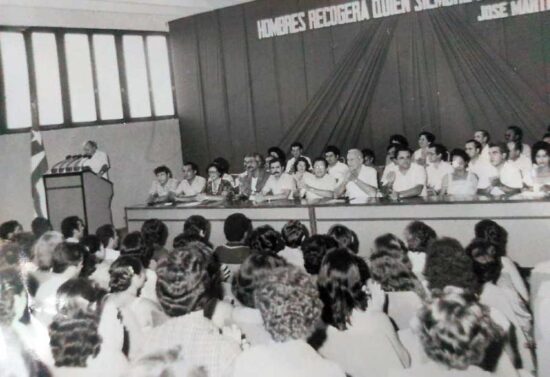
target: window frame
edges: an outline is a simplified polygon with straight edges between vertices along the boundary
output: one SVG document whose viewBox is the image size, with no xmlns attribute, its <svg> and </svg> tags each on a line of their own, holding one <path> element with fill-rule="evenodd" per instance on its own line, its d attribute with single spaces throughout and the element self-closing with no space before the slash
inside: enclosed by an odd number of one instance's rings
<svg viewBox="0 0 550 377">
<path fill-rule="evenodd" d="M 52 130 L 70 128 L 110 125 L 125 125 L 131 123 L 172 119 L 178 119 L 175 83 L 173 69 L 173 56 L 168 32 L 115 29 L 43 27 L 0 26 L 0 32 L 17 32 L 23 34 L 28 64 L 28 70 L 31 101 L 30 105 L 31 111 L 32 127 L 16 129 L 9 129 L 7 122 L 2 65 L 0 52 L 0 135 L 9 134 L 25 133 L 35 126 L 41 130 Z M 63 115 L 64 121 L 58 124 L 40 126 L 38 112 L 38 101 L 36 89 L 35 61 L 32 51 L 32 32 L 53 33 L 55 37 L 58 57 Z M 97 120 L 86 122 L 72 122 L 66 54 L 65 53 L 64 34 L 87 34 L 92 66 L 92 75 L 94 88 L 95 106 Z M 118 71 L 120 83 L 120 91 L 122 106 L 122 119 L 101 120 L 97 71 L 94 53 L 93 34 L 100 34 L 113 35 L 115 44 Z M 151 107 L 151 116 L 131 118 L 129 105 L 127 76 L 124 64 L 124 58 L 122 40 L 124 35 L 140 35 L 143 41 L 147 72 L 147 83 Z M 149 64 L 149 58 L 146 37 L 154 35 L 166 37 L 174 114 L 171 115 L 156 116 L 153 101 L 153 89 Z"/>
</svg>

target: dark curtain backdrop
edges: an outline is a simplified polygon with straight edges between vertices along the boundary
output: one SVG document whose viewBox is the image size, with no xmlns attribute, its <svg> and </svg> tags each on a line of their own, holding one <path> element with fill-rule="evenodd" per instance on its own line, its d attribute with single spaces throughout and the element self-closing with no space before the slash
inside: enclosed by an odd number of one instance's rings
<svg viewBox="0 0 550 377">
<path fill-rule="evenodd" d="M 507 124 L 523 126 L 527 142 L 532 142 L 541 136 L 550 120 L 550 39 L 550 12 L 485 22 L 476 22 L 480 3 L 409 14 L 261 40 L 257 39 L 256 20 L 343 2 L 334 0 L 260 0 L 250 3 L 175 21 L 170 24 L 170 35 L 184 158 L 196 160 L 202 168 L 216 156 L 226 156 L 236 172 L 241 170 L 242 156 L 247 151 L 265 152 L 269 146 L 278 145 L 286 149 L 295 140 L 303 141 L 308 155 L 317 156 L 327 144 L 336 144 L 344 149 L 355 146 L 373 148 L 382 162 L 387 140 L 392 133 L 404 133 L 415 146 L 418 132 L 429 129 L 448 147 L 460 146 L 479 128 L 489 129 L 495 139 L 501 139 Z"/>
</svg>

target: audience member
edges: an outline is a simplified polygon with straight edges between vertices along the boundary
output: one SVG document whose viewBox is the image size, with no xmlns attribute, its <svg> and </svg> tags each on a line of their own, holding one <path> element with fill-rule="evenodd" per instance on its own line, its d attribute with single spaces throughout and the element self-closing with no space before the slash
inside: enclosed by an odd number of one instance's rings
<svg viewBox="0 0 550 377">
<path fill-rule="evenodd" d="M 171 171 L 167 166 L 162 165 L 154 169 L 154 173 L 156 178 L 152 183 L 147 201 L 150 204 L 161 203 L 173 200 L 175 195 L 176 190 L 178 185 L 176 180 L 175 180 Z"/>
<path fill-rule="evenodd" d="M 491 138 L 489 132 L 486 130 L 479 130 L 474 132 L 474 140 L 478 142 L 480 144 L 481 148 L 480 155 L 480 159 L 485 161 L 486 162 L 490 162 L 489 145 Z"/>
<path fill-rule="evenodd" d="M 5 222 L 0 225 L 0 244 L 12 240 L 14 235 L 23 231 L 23 227 L 18 222 L 14 220 L 10 220 L 10 221 Z"/>
<path fill-rule="evenodd" d="M 96 231 L 96 235 L 99 239 L 101 244 L 102 251 L 101 253 L 104 259 L 111 262 L 115 260 L 120 256 L 120 252 L 117 249 L 119 245 L 119 239 L 118 234 L 116 230 L 112 224 L 106 224 L 99 227 Z"/>
<path fill-rule="evenodd" d="M 53 230 L 53 228 L 49 220 L 43 217 L 37 217 L 32 221 L 31 225 L 31 229 L 36 239 L 37 239 L 45 233 Z"/>
<path fill-rule="evenodd" d="M 435 135 L 430 132 L 424 131 L 418 134 L 418 141 L 419 149 L 416 150 L 412 156 L 412 160 L 416 163 L 421 166 L 425 166 L 429 164 L 428 157 L 428 150 L 430 146 L 432 146 L 435 141 Z"/>
<path fill-rule="evenodd" d="M 77 216 L 70 216 L 63 219 L 61 225 L 61 232 L 65 238 L 66 242 L 73 243 L 78 243 L 86 233 L 86 229 L 84 223 L 84 221 Z"/>
<path fill-rule="evenodd" d="M 532 159 L 533 165 L 533 169 L 531 173 L 531 178 L 533 182 L 533 187 L 534 191 L 539 192 L 550 192 L 550 144 L 543 142 L 538 142 L 533 145 L 533 153 Z"/>
<path fill-rule="evenodd" d="M 340 247 L 346 248 L 356 254 L 360 253 L 359 252 L 359 241 L 357 235 L 354 231 L 347 227 L 343 225 L 339 224 L 334 224 L 328 229 L 327 235 L 333 237 L 339 243 Z"/>
<path fill-rule="evenodd" d="M 157 219 L 149 219 L 144 222 L 142 226 L 141 231 L 146 248 L 150 254 L 152 252 L 152 259 L 157 263 L 163 258 L 168 255 L 168 250 L 164 248 L 168 237 L 168 229 L 166 225 L 161 221 Z"/>
<path fill-rule="evenodd" d="M 437 239 L 437 234 L 432 228 L 423 222 L 419 221 L 412 221 L 405 229 L 404 234 L 405 242 L 406 240 L 408 250 L 407 255 L 412 264 L 412 270 L 419 279 L 424 280 L 423 271 L 424 271 L 426 256 L 426 252 L 430 244 Z"/>
<path fill-rule="evenodd" d="M 469 158 L 468 167 L 468 171 L 476 175 L 478 182 L 477 189 L 487 189 L 491 183 L 490 179 L 497 174 L 495 167 L 491 164 L 488 152 L 489 149 L 488 144 L 484 150 L 487 150 L 487 158 L 482 157 L 482 145 L 476 140 L 468 140 L 465 145 L 465 151 Z"/>
<path fill-rule="evenodd" d="M 304 265 L 305 269 L 309 274 L 314 275 L 318 274 L 324 257 L 328 251 L 338 247 L 338 243 L 332 236 L 317 234 L 303 240 L 301 247 L 304 259 Z"/>
<path fill-rule="evenodd" d="M 218 246 L 214 251 L 214 253 L 221 263 L 228 265 L 233 273 L 251 252 L 250 248 L 246 244 L 247 239 L 251 234 L 253 230 L 251 220 L 242 213 L 235 213 L 228 216 L 224 222 L 224 232 L 227 242 L 225 245 Z"/>
<path fill-rule="evenodd" d="M 519 127 L 515 125 L 512 125 L 507 128 L 504 136 L 507 143 L 508 142 L 518 142 L 521 146 L 521 153 L 528 158 L 531 158 L 531 147 L 527 144 L 523 143 L 523 130 Z"/>
<path fill-rule="evenodd" d="M 469 157 L 465 151 L 461 149 L 455 149 L 451 152 L 452 168 L 452 172 L 443 177 L 440 195 L 442 196 L 447 195 L 458 197 L 470 197 L 476 194 L 479 184 L 478 179 L 475 173 L 468 169 Z"/>
<path fill-rule="evenodd" d="M 303 150 L 303 145 L 299 142 L 295 142 L 291 144 L 290 153 L 292 156 L 287 162 L 285 170 L 285 172 L 290 173 L 294 173 L 294 165 L 297 160 L 301 157 L 305 158 L 309 163 L 312 166 L 310 158 L 302 154 Z"/>
<path fill-rule="evenodd" d="M 309 237 L 309 231 L 306 226 L 297 220 L 291 220 L 282 227 L 281 234 L 285 244 L 285 248 L 277 254 L 284 258 L 289 263 L 299 268 L 304 269 L 304 258 L 301 249 L 302 242 Z"/>
<path fill-rule="evenodd" d="M 50 231 L 43 234 L 35 243 L 32 251 L 33 257 L 32 261 L 36 266 L 36 270 L 31 272 L 30 275 L 40 284 L 47 280 L 50 276 L 50 272 L 52 265 L 54 251 L 57 245 L 63 242 L 63 236 L 61 233 L 54 231 Z M 33 296 L 37 292 L 30 292 Z"/>
<path fill-rule="evenodd" d="M 428 147 L 427 154 L 428 164 L 426 167 L 427 183 L 427 187 L 430 194 L 439 194 L 441 191 L 443 179 L 453 172 L 453 167 L 447 162 L 448 154 L 446 147 L 441 144 L 433 144 Z"/>
<path fill-rule="evenodd" d="M 280 232 L 279 232 L 274 229 L 269 225 L 263 225 L 253 230 L 248 238 L 248 245 L 253 252 L 257 252 L 267 254 L 276 254 L 283 250 L 285 245 L 284 241 Z"/>
<path fill-rule="evenodd" d="M 531 187 L 533 186 L 532 175 L 531 177 L 532 167 L 531 156 L 528 157 L 522 153 L 523 144 L 519 141 L 509 141 L 507 144 L 508 162 L 517 168 L 520 172 L 525 186 Z"/>
<path fill-rule="evenodd" d="M 198 175 L 198 166 L 194 162 L 188 161 L 183 164 L 182 173 L 183 171 L 183 179 L 178 185 L 175 191 L 176 201 L 183 201 L 194 200 L 198 194 L 204 192 L 206 185 L 206 179 Z"/>
<path fill-rule="evenodd" d="M 490 161 L 495 169 L 495 175 L 489 178 L 490 185 L 485 189 L 478 191 L 484 194 L 495 196 L 510 195 L 519 193 L 523 186 L 523 181 L 520 170 L 508 161 L 507 162 L 508 154 L 506 145 L 502 144 L 490 144 Z"/>
</svg>

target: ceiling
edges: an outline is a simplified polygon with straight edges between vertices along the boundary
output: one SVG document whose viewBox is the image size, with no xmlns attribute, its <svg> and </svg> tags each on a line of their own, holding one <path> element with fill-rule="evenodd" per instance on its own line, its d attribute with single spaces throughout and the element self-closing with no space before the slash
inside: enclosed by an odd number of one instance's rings
<svg viewBox="0 0 550 377">
<path fill-rule="evenodd" d="M 225 7 L 241 4 L 253 0 L 0 0 L 0 24 L 14 24 L 9 16 L 13 15 L 14 18 L 23 18 L 27 15 L 39 20 L 41 16 L 47 20 L 58 15 L 62 15 L 70 22 L 71 14 L 81 18 L 92 17 L 99 18 L 103 17 L 112 18 L 117 17 L 121 18 L 130 17 L 130 20 L 122 21 L 129 24 L 132 19 L 136 22 L 146 19 L 164 23 L 176 19 Z"/>
</svg>

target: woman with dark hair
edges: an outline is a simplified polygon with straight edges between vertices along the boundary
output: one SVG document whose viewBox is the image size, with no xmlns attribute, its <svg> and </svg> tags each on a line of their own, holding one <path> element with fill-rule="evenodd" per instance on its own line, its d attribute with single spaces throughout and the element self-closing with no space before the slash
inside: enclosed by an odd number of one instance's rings
<svg viewBox="0 0 550 377">
<path fill-rule="evenodd" d="M 150 249 L 146 247 L 142 234 L 136 231 L 127 234 L 124 238 L 121 244 L 121 256 L 130 256 L 140 260 L 145 270 L 146 281 L 141 293 L 141 297 L 146 298 L 157 303 L 157 299 L 155 290 L 157 278 L 155 271 L 156 266 L 156 262 L 152 260 L 153 253 Z"/>
<path fill-rule="evenodd" d="M 468 170 L 469 157 L 463 149 L 454 149 L 451 153 L 451 163 L 453 170 L 453 172 L 444 176 L 442 182 L 440 196 L 450 195 L 451 196 L 472 196 L 477 193 L 478 179 L 475 174 Z"/>
<path fill-rule="evenodd" d="M 502 270 L 497 285 L 503 288 L 508 288 L 517 292 L 523 300 L 528 301 L 529 299 L 529 294 L 525 282 L 521 276 L 516 265 L 511 259 L 506 256 L 507 251 L 508 233 L 504 228 L 494 221 L 489 219 L 485 219 L 478 222 L 475 226 L 475 237 L 486 240 L 495 246 L 498 256 L 502 265 Z"/>
<path fill-rule="evenodd" d="M 208 200 L 221 201 L 231 198 L 234 193 L 234 189 L 231 183 L 226 180 L 222 179 L 223 173 L 220 167 L 216 163 L 212 163 L 208 165 L 207 170 L 208 179 L 207 180 L 204 194 L 198 194 L 196 198 L 200 201 Z"/>
<path fill-rule="evenodd" d="M 341 247 L 347 248 L 356 254 L 359 252 L 359 241 L 356 233 L 352 230 L 345 226 L 341 224 L 335 224 L 329 228 L 327 234 L 337 240 Z"/>
<path fill-rule="evenodd" d="M 466 254 L 473 260 L 473 269 L 481 289 L 480 302 L 504 315 L 514 329 L 517 340 L 517 346 L 521 359 L 521 364 L 525 370 L 533 372 L 535 367 L 531 346 L 533 343 L 532 330 L 532 317 L 528 309 L 526 304 L 515 291 L 507 288 L 503 288 L 497 285 L 502 269 L 501 261 L 496 247 L 488 241 L 481 239 L 474 239 L 466 249 Z"/>
<path fill-rule="evenodd" d="M 295 161 L 293 169 L 294 173 L 292 175 L 296 183 L 297 190 L 294 193 L 295 197 L 299 197 L 301 190 L 305 189 L 305 179 L 312 179 L 314 175 L 310 172 L 311 170 L 311 165 L 309 161 L 304 157 L 300 157 Z"/>
<path fill-rule="evenodd" d="M 286 155 L 283 151 L 283 150 L 276 146 L 272 146 L 274 147 L 270 147 L 267 151 L 267 154 L 272 157 L 277 159 L 281 162 L 281 166 L 284 167 L 286 166 Z M 293 170 L 296 171 L 296 170 L 297 169 Z"/>
<path fill-rule="evenodd" d="M 390 369 L 396 369 L 408 367 L 410 363 L 409 355 L 400 342 L 391 321 L 383 311 L 385 296 L 379 284 L 375 283 L 369 284 L 368 290 L 372 296 L 370 302 L 363 288 L 366 282 L 362 277 L 356 256 L 350 253 L 348 249 L 341 248 L 328 252 L 323 261 L 317 281 L 321 299 L 324 305 L 322 316 L 323 320 L 328 326 L 326 330 L 326 339 L 318 350 L 321 355 L 336 362 L 344 368 L 347 373 L 355 377 L 385 376 Z"/>
<path fill-rule="evenodd" d="M 49 338 L 47 328 L 35 318 L 29 308 L 29 302 L 30 298 L 27 292 L 23 278 L 15 268 L 0 269 L 0 327 L 10 327 L 17 336 L 22 345 L 32 354 L 34 358 L 49 366 L 53 365 L 53 360 L 49 351 Z"/>
<path fill-rule="evenodd" d="M 200 215 L 192 215 L 185 220 L 183 228 L 183 232 L 187 234 L 195 234 L 200 236 L 205 243 L 210 245 L 209 239 L 210 241 L 211 226 L 210 222 L 204 217 Z"/>
<path fill-rule="evenodd" d="M 118 377 L 125 373 L 127 366 L 127 360 L 122 352 L 124 341 L 124 329 L 117 317 L 117 308 L 110 304 L 100 305 L 104 292 L 90 280 L 79 278 L 67 280 L 59 289 L 57 293 L 57 313 L 50 325 L 49 330 L 51 351 L 55 362 L 54 376 L 58 377 L 89 376 L 98 376 L 103 375 L 107 372 L 109 376 Z"/>
<path fill-rule="evenodd" d="M 413 161 L 422 166 L 426 166 L 427 162 L 428 149 L 432 146 L 436 138 L 434 134 L 430 132 L 424 131 L 419 133 L 418 137 L 418 141 L 419 149 L 416 150 L 413 155 L 412 158 Z"/>
<path fill-rule="evenodd" d="M 404 136 L 400 134 L 394 134 L 390 136 L 389 141 L 389 145 L 401 145 L 407 147 L 409 146 L 409 143 L 405 136 Z"/>
<path fill-rule="evenodd" d="M 23 228 L 22 226 L 18 221 L 14 220 L 10 220 L 0 224 L 0 245 L 8 241 L 12 241 L 13 236 L 18 233 L 23 232 Z"/>
<path fill-rule="evenodd" d="M 337 187 L 337 182 L 335 178 L 328 174 L 328 163 L 324 157 L 318 157 L 313 162 L 313 175 L 304 177 L 304 188 L 300 190 L 300 196 L 304 197 L 308 200 L 317 200 L 325 198 L 333 198 Z"/>
<path fill-rule="evenodd" d="M 412 264 L 412 271 L 416 274 L 419 279 L 424 280 L 423 273 L 424 267 L 425 265 L 426 251 L 430 243 L 437 239 L 437 234 L 432 228 L 423 222 L 419 221 L 413 221 L 406 226 L 404 233 L 404 237 L 406 241 L 408 249 L 407 255 Z"/>
<path fill-rule="evenodd" d="M 165 246 L 168 236 L 168 228 L 160 219 L 148 219 L 142 224 L 141 232 L 146 249 L 146 254 L 152 253 L 152 260 L 155 261 L 155 264 L 168 255 L 168 251 Z"/>
<path fill-rule="evenodd" d="M 534 144 L 532 150 L 532 158 L 533 166 L 531 176 L 533 183 L 533 190 L 536 192 L 550 192 L 550 144 L 543 141 L 541 141 Z"/>
<path fill-rule="evenodd" d="M 403 242 L 393 234 L 387 234 L 376 238 L 374 246 L 374 250 L 369 259 L 369 264 L 371 275 L 373 280 L 381 284 L 382 289 L 387 293 L 387 313 L 394 321 L 399 329 L 406 329 L 410 327 L 410 323 L 416 311 L 421 305 L 421 299 L 425 297 L 425 292 L 423 286 L 413 272 L 411 263 L 407 256 L 407 251 Z"/>
<path fill-rule="evenodd" d="M 327 252 L 338 247 L 338 242 L 333 237 L 326 235 L 321 235 L 317 234 L 305 239 L 302 243 L 301 248 L 303 254 L 305 271 L 312 275 L 318 275 L 322 261 Z"/>
<path fill-rule="evenodd" d="M 282 235 L 272 227 L 269 225 L 264 225 L 254 229 L 251 233 L 248 239 L 248 245 L 253 252 L 258 252 L 266 254 L 276 254 L 283 250 L 285 245 Z"/>
<path fill-rule="evenodd" d="M 304 269 L 304 260 L 302 252 L 300 248 L 302 243 L 309 235 L 309 231 L 306 226 L 297 220 L 291 220 L 282 227 L 281 234 L 286 246 L 279 254 L 282 257 L 289 263 L 298 267 Z"/>
<path fill-rule="evenodd" d="M 213 163 L 217 165 L 220 169 L 222 175 L 222 179 L 230 183 L 232 187 L 235 187 L 236 182 L 230 174 L 229 175 L 230 166 L 229 162 L 223 157 L 218 157 L 213 160 Z"/>
</svg>

